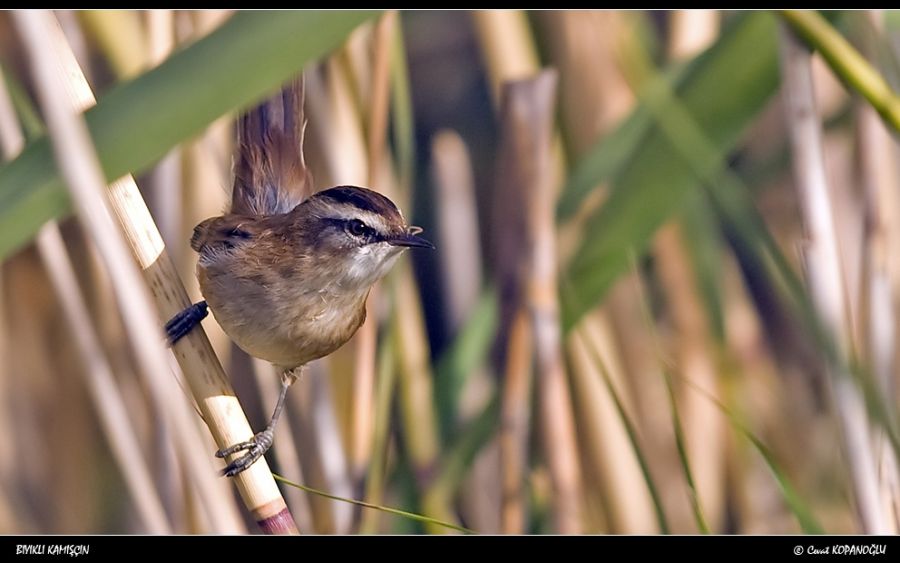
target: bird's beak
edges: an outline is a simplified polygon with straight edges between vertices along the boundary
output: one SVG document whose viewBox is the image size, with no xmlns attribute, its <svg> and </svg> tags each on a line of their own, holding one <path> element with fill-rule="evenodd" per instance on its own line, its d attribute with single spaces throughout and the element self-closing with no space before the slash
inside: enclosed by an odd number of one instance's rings
<svg viewBox="0 0 900 563">
<path fill-rule="evenodd" d="M 391 245 L 405 247 L 420 247 L 424 248 L 435 249 L 435 246 L 427 240 L 416 235 L 422 231 L 422 229 L 418 227 L 410 227 L 407 232 L 394 235 L 387 242 Z"/>
</svg>

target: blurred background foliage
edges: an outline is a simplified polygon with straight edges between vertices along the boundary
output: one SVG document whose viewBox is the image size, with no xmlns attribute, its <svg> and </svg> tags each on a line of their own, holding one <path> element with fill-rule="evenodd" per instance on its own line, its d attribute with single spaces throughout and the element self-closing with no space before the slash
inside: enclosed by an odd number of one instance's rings
<svg viewBox="0 0 900 563">
<path fill-rule="evenodd" d="M 831 206 L 830 227 L 839 247 L 844 327 L 827 326 L 810 294 L 810 238 L 784 93 L 786 23 L 827 54 L 826 30 L 848 41 L 889 85 L 897 85 L 900 18 L 892 12 L 836 12 L 817 19 L 765 12 L 669 11 L 453 11 L 244 13 L 160 11 L 54 12 L 99 101 L 85 116 L 108 179 L 133 172 L 191 297 L 200 300 L 188 238 L 195 223 L 223 211 L 229 197 L 234 117 L 302 70 L 306 79 L 307 155 L 318 189 L 338 184 L 367 185 L 390 196 L 439 248 L 434 253 L 411 253 L 373 292 L 367 326 L 337 353 L 316 363 L 289 396 L 285 422 L 268 457 L 276 473 L 335 495 L 408 510 L 484 533 L 897 533 L 900 511 L 896 429 L 895 317 L 900 276 L 900 229 L 896 133 L 883 124 L 849 71 L 814 53 L 811 66 Z M 4 533 L 140 533 L 146 531 L 122 476 L 133 469 L 112 456 L 97 418 L 103 406 L 84 389 L 84 362 L 32 239 L 45 221 L 58 219 L 89 313 L 125 404 L 171 530 L 188 533 L 216 531 L 199 514 L 139 379 L 108 276 L 72 211 L 37 111 L 27 59 L 9 13 L 0 14 L 0 61 L 17 120 L 29 141 L 22 155 L 0 168 L 0 405 L 8 439 L 0 442 L 0 530 Z M 446 533 L 446 527 L 323 498 L 285 485 L 282 489 L 301 531 L 324 533 Z M 255 429 L 264 426 L 279 382 L 270 366 L 252 360 L 232 345 L 211 316 L 203 323 Z M 834 380 L 848 374 L 866 409 L 847 415 Z"/>
</svg>

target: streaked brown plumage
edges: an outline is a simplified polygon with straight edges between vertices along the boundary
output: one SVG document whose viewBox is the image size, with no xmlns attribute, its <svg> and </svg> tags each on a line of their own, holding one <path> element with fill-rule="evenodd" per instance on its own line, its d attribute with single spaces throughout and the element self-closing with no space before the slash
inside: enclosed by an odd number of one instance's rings
<svg viewBox="0 0 900 563">
<path fill-rule="evenodd" d="M 365 301 L 373 284 L 386 274 L 405 247 L 433 247 L 411 228 L 391 200 L 366 188 L 343 185 L 310 195 L 312 180 L 302 156 L 303 131 L 302 85 L 295 84 L 240 119 L 231 211 L 222 216 L 208 219 L 195 227 L 190 246 L 199 253 L 197 273 L 205 303 L 196 304 L 166 325 L 173 343 L 204 317 L 206 304 L 227 334 L 248 354 L 271 362 L 283 370 L 282 391 L 269 425 L 252 440 L 216 452 L 221 457 L 247 451 L 226 468 L 225 475 L 237 474 L 262 456 L 271 444 L 275 425 L 281 411 L 286 391 L 296 378 L 296 369 L 317 358 L 326 356 L 348 341 L 366 319 Z"/>
<path fill-rule="evenodd" d="M 292 369 L 329 354 L 348 340 L 365 320 L 365 300 L 372 285 L 386 273 L 404 248 L 417 242 L 399 212 L 388 199 L 374 192 L 356 187 L 338 187 L 315 194 L 288 213 L 268 216 L 228 215 L 207 220 L 196 226 L 191 245 L 200 255 L 197 269 L 201 290 L 217 320 L 241 348 L 284 369 Z M 371 240 L 348 233 L 352 221 L 362 221 L 378 240 Z"/>
</svg>

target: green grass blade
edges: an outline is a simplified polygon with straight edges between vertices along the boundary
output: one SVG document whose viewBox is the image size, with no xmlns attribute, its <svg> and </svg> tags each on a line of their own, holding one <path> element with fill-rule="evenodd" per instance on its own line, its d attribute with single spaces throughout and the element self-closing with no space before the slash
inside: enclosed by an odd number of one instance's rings
<svg viewBox="0 0 900 563">
<path fill-rule="evenodd" d="M 500 395 L 495 393 L 479 415 L 469 422 L 451 445 L 447 448 L 447 452 L 442 458 L 440 473 L 429 490 L 429 494 L 441 495 L 448 499 L 456 492 L 471 467 L 472 462 L 481 450 L 499 430 L 500 406 Z"/>
<path fill-rule="evenodd" d="M 835 74 L 852 89 L 861 94 L 895 132 L 900 132 L 900 97 L 893 90 L 881 74 L 820 14 L 814 11 L 804 10 L 781 10 L 780 14 L 783 20 L 801 37 L 821 54 Z"/>
<path fill-rule="evenodd" d="M 451 345 L 443 353 L 435 365 L 435 393 L 442 434 L 445 442 L 455 430 L 456 416 L 462 391 L 469 377 L 479 365 L 483 365 L 494 339 L 498 322 L 498 301 L 495 289 L 488 289 L 482 293 L 476 305 Z"/>
<path fill-rule="evenodd" d="M 638 151 L 640 145 L 651 131 L 654 119 L 645 106 L 640 105 L 610 134 L 598 140 L 595 144 L 574 166 L 561 193 L 557 208 L 558 220 L 563 221 L 569 218 L 576 212 L 586 196 L 601 182 L 614 179 L 625 167 L 627 163 Z M 696 59 L 687 64 L 677 64 L 666 72 L 672 84 L 676 86 L 681 85 L 688 75 L 688 69 L 696 63 Z"/>
<path fill-rule="evenodd" d="M 729 409 L 716 398 L 684 377 L 684 382 L 715 405 L 729 421 L 734 429 L 749 441 L 761 456 L 778 483 L 783 498 L 800 525 L 805 534 L 824 534 L 824 530 L 807 504 L 791 483 L 791 481 L 777 463 L 775 457 L 765 444 L 750 431 Z"/>
<path fill-rule="evenodd" d="M 245 108 L 260 99 L 297 73 L 308 62 L 329 52 L 356 26 L 371 16 L 372 12 L 344 11 L 248 11 L 237 13 L 214 32 L 174 55 L 158 67 L 112 90 L 85 114 L 104 171 L 108 180 L 145 169 L 178 143 L 200 132 L 210 123 L 228 112 Z M 0 259 L 33 237 L 43 223 L 70 211 L 69 201 L 56 167 L 48 140 L 44 137 L 28 146 L 18 158 L 0 168 Z"/>
<path fill-rule="evenodd" d="M 698 492 L 690 466 L 686 443 L 680 418 L 676 399 L 671 380 L 667 372 L 663 374 L 670 405 L 672 416 L 673 427 L 679 459 L 683 469 L 689 490 L 689 497 L 696 524 L 701 533 L 705 534 L 709 534 L 710 530 L 703 514 Z"/>
<path fill-rule="evenodd" d="M 652 500 L 660 531 L 664 534 L 669 534 L 670 530 L 661 497 L 656 486 L 649 468 L 649 464 L 644 456 L 638 440 L 637 431 L 626 411 L 620 397 L 613 384 L 604 361 L 591 343 L 590 339 L 584 331 L 580 331 L 580 337 L 584 339 L 585 346 L 598 371 L 601 375 L 604 384 L 613 400 L 618 415 L 624 427 L 631 446 L 639 465 L 646 485 Z"/>
<path fill-rule="evenodd" d="M 723 165 L 723 160 L 736 144 L 742 133 L 773 93 L 778 82 L 778 73 L 774 17 L 767 13 L 755 12 L 739 15 L 718 41 L 689 67 L 684 83 L 673 92 L 688 115 L 716 150 L 699 153 L 697 162 L 685 161 L 684 146 L 676 145 L 659 122 L 660 112 L 665 113 L 671 86 L 660 80 L 653 80 L 642 96 L 643 102 L 661 104 L 653 111 L 656 122 L 648 136 L 637 148 L 638 152 L 628 161 L 605 204 L 587 225 L 585 240 L 568 270 L 572 291 L 563 294 L 565 328 L 571 329 L 582 315 L 601 299 L 614 280 L 628 268 L 630 252 L 643 250 L 657 228 L 684 204 L 686 197 L 699 186 L 698 178 Z"/>
<path fill-rule="evenodd" d="M 448 528 L 468 534 L 475 534 L 476 532 L 470 529 L 450 523 L 426 516 L 390 507 L 375 504 L 355 499 L 346 498 L 335 495 L 291 481 L 277 474 L 273 474 L 275 479 L 287 485 L 328 499 L 351 504 L 366 508 L 378 510 L 383 512 L 400 516 L 408 519 L 427 524 L 431 524 Z"/>
<path fill-rule="evenodd" d="M 392 128 L 393 152 L 396 158 L 398 174 L 398 183 L 408 201 L 412 191 L 413 181 L 415 177 L 415 128 L 406 49 L 404 39 L 401 13 L 398 20 L 392 40 L 390 69 L 391 85 Z"/>
</svg>

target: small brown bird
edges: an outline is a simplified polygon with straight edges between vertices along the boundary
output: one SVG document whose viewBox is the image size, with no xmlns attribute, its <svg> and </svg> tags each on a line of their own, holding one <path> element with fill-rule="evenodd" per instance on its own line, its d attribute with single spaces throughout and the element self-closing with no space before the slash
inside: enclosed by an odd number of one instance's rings
<svg viewBox="0 0 900 563">
<path fill-rule="evenodd" d="M 217 451 L 218 458 L 246 451 L 226 467 L 223 474 L 233 476 L 250 466 L 269 449 L 287 391 L 306 363 L 330 354 L 349 340 L 366 319 L 366 299 L 373 284 L 387 273 L 403 250 L 409 247 L 435 248 L 417 234 L 422 230 L 408 225 L 398 208 L 386 197 L 363 187 L 337 186 L 304 198 L 312 184 L 303 156 L 302 86 L 294 84 L 274 99 L 263 104 L 241 118 L 231 212 L 205 220 L 195 227 L 190 246 L 200 254 L 196 272 L 205 301 L 193 305 L 168 322 L 165 328 L 173 344 L 204 318 L 208 307 L 227 334 L 248 354 L 268 361 L 282 370 L 282 389 L 268 426 L 251 440 Z"/>
</svg>

